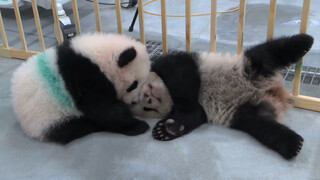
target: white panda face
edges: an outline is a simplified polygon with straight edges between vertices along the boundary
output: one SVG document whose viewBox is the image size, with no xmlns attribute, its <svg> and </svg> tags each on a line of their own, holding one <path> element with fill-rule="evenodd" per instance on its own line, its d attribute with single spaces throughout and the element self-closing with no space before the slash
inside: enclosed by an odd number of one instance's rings
<svg viewBox="0 0 320 180">
<path fill-rule="evenodd" d="M 94 33 L 94 34 L 81 35 L 76 37 L 71 40 L 71 47 L 78 53 L 90 59 L 94 63 L 98 65 L 100 69 L 113 84 L 117 93 L 117 97 L 127 104 L 138 103 L 139 101 L 139 93 L 142 86 L 146 81 L 150 72 L 150 63 L 146 48 L 142 43 L 123 35 L 113 34 Z"/>
<path fill-rule="evenodd" d="M 167 88 L 161 79 L 156 73 L 152 72 L 151 72 L 147 81 L 142 87 L 140 94 L 140 100 L 139 104 L 134 105 L 131 107 L 131 111 L 135 114 L 134 115 L 138 116 L 142 118 L 161 118 L 168 114 L 170 111 L 173 105 L 173 103 L 168 90 Z"/>
<path fill-rule="evenodd" d="M 149 76 L 150 70 L 150 62 L 148 58 L 148 55 L 143 53 L 138 54 L 140 53 L 134 47 L 130 47 L 121 53 L 119 57 L 118 65 L 119 65 L 122 72 L 121 73 L 123 86 L 122 91 L 122 99 L 126 104 L 130 105 L 138 103 L 140 102 L 139 95 L 142 87 L 146 82 Z M 122 67 L 121 66 L 123 63 L 131 59 L 133 59 L 126 65 Z"/>
</svg>

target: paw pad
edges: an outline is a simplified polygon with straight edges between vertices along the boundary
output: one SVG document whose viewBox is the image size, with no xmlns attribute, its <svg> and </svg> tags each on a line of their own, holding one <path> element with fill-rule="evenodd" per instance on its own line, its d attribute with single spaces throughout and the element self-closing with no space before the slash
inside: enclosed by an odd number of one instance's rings
<svg viewBox="0 0 320 180">
<path fill-rule="evenodd" d="M 168 141 L 174 139 L 183 135 L 184 134 L 185 126 L 173 119 L 166 119 L 159 121 L 154 128 L 152 134 L 155 139 L 163 141 Z"/>
</svg>

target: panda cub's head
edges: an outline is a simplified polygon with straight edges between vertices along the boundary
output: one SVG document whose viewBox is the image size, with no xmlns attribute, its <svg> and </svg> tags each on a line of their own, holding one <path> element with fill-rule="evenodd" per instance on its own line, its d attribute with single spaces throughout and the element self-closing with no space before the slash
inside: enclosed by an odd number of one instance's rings
<svg viewBox="0 0 320 180">
<path fill-rule="evenodd" d="M 140 93 L 140 103 L 134 105 L 130 107 L 130 109 L 133 113 L 136 116 L 142 118 L 162 118 L 166 116 L 170 111 L 173 105 L 173 101 L 172 100 L 169 92 L 166 86 L 162 80 L 156 73 L 152 72 L 151 72 L 147 81 L 143 86 Z"/>
<path fill-rule="evenodd" d="M 79 36 L 71 40 L 70 45 L 76 52 L 90 59 L 93 63 L 97 64 L 101 71 L 113 84 L 117 93 L 117 97 L 122 100 L 127 104 L 134 104 L 139 102 L 139 95 L 142 85 L 146 82 L 150 72 L 150 63 L 146 48 L 142 43 L 123 35 L 113 34 L 93 33 L 95 34 L 90 34 Z"/>
</svg>

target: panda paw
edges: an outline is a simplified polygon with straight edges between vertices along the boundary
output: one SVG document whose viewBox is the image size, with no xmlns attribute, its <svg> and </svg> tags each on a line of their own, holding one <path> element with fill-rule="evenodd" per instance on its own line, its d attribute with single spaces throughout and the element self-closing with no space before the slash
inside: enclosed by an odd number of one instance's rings
<svg viewBox="0 0 320 180">
<path fill-rule="evenodd" d="M 135 123 L 135 125 L 131 127 L 130 128 L 130 129 L 124 132 L 124 134 L 129 136 L 133 136 L 145 133 L 149 128 L 149 126 L 146 122 L 138 120 L 137 119 L 137 123 Z"/>
<path fill-rule="evenodd" d="M 292 134 L 291 134 L 286 137 L 280 138 L 282 139 L 277 142 L 278 150 L 278 152 L 286 159 L 291 159 L 297 156 L 301 150 L 301 149 L 303 145 L 303 138 L 299 135 L 295 133 L 294 133 Z"/>
<path fill-rule="evenodd" d="M 176 121 L 173 119 L 165 119 L 160 121 L 159 121 L 153 129 L 153 130 L 152 134 L 155 139 L 163 141 L 169 141 L 179 137 L 185 134 L 185 126 L 180 123 L 181 122 Z"/>
</svg>

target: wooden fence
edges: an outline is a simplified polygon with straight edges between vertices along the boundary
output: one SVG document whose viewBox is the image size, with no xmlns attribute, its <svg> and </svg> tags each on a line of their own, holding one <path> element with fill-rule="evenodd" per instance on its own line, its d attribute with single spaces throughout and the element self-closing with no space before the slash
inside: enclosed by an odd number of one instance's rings
<svg viewBox="0 0 320 180">
<path fill-rule="evenodd" d="M 2 17 L 0 10 L 0 28 L 3 44 L 0 45 L 0 56 L 12 58 L 25 59 L 39 52 L 37 52 L 28 50 L 26 43 L 19 10 L 16 0 L 13 0 L 13 5 L 22 48 L 20 49 L 13 48 L 8 44 Z M 318 111 L 320 111 L 320 98 L 299 95 L 301 78 L 302 59 L 296 66 L 293 84 L 292 94 L 296 102 L 295 106 L 301 108 Z M 241 53 L 243 46 L 244 23 L 245 17 L 245 9 L 246 5 L 245 0 L 239 0 L 238 32 L 237 37 L 237 54 Z M 216 46 L 216 22 L 217 0 L 211 0 L 211 15 L 210 38 L 210 51 L 214 53 Z M 191 51 L 191 0 L 185 0 L 185 19 L 186 25 L 185 29 L 186 33 L 185 39 L 186 43 L 186 51 Z M 166 9 L 166 0 L 161 0 L 161 15 L 162 37 L 163 54 L 168 52 L 167 38 Z M 270 0 L 269 7 L 269 12 L 266 39 L 270 39 L 273 38 L 274 26 L 276 7 L 276 0 Z M 45 48 L 36 0 L 31 0 L 32 7 L 41 50 L 43 51 Z M 302 10 L 300 30 L 300 33 L 306 33 L 308 21 L 310 5 L 310 0 L 304 0 Z M 60 28 L 56 5 L 56 0 L 51 0 L 51 4 L 56 32 L 56 37 L 59 44 L 61 44 L 63 40 Z M 71 0 L 72 4 L 75 25 L 77 34 L 80 34 L 81 29 L 77 5 L 77 0 Z M 120 0 L 115 0 L 115 4 L 116 18 L 118 33 L 122 33 L 121 11 Z M 98 0 L 93 0 L 96 28 L 97 31 L 101 32 L 101 25 L 99 8 L 99 4 Z M 145 44 L 144 21 L 143 13 L 139 13 L 138 15 L 139 23 L 140 41 Z M 143 12 L 143 6 L 145 4 L 142 0 L 138 0 L 138 11 Z"/>
</svg>

